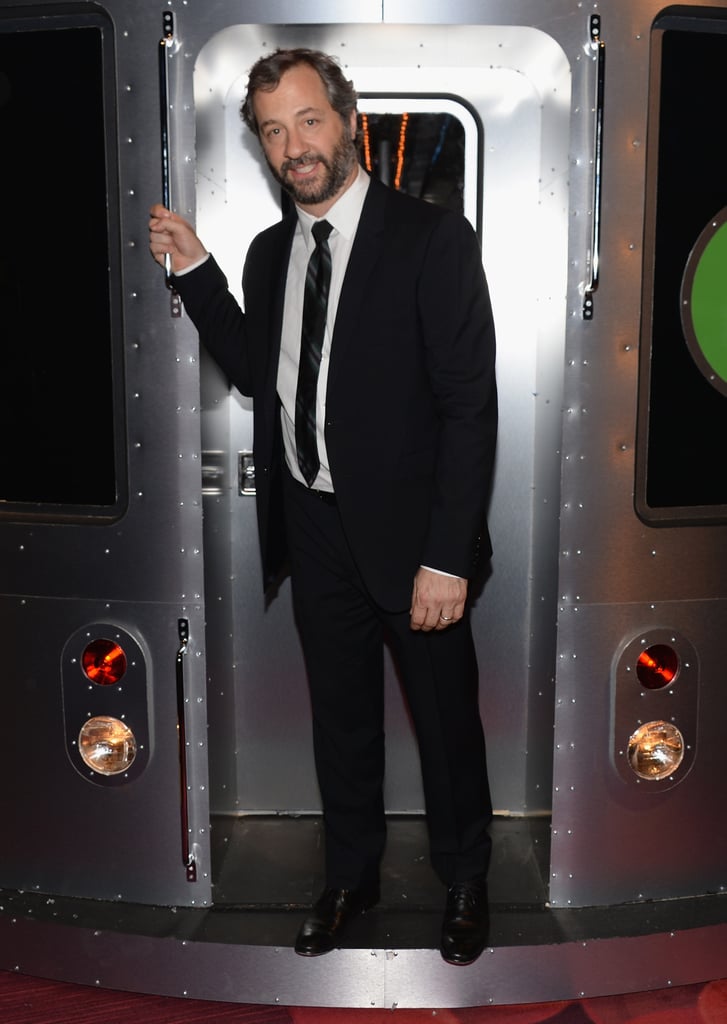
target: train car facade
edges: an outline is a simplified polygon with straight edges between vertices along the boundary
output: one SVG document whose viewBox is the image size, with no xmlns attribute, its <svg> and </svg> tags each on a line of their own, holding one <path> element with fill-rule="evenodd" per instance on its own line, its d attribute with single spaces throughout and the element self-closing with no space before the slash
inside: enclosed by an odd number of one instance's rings
<svg viewBox="0 0 727 1024">
<path fill-rule="evenodd" d="M 727 38 L 727 2 L 669 5 L 650 0 L 460 0 L 444 5 L 424 0 L 190 0 L 159 5 L 142 0 L 16 2 L 0 6 L 0 110 L 6 243 L 1 265 L 4 445 L 0 463 L 0 629 L 5 687 L 0 761 L 6 780 L 0 931 L 3 967 L 104 986 L 226 1000 L 360 1006 L 459 1006 L 595 995 L 721 977 L 726 936 L 727 835 L 724 830 L 722 636 L 727 618 L 727 472 L 722 454 L 727 418 L 725 191 L 719 132 Z M 238 113 L 251 64 L 276 46 L 308 46 L 335 54 L 358 89 L 367 168 L 392 186 L 459 209 L 478 232 L 497 325 L 501 424 L 490 516 L 494 550 L 490 574 L 473 601 L 481 700 L 495 813 L 492 947 L 466 972 L 452 969 L 410 932 L 411 918 L 435 919 L 415 743 L 393 663 L 387 663 L 387 790 L 391 867 L 383 911 L 359 941 L 312 965 L 292 953 L 296 922 L 320 879 L 320 803 L 313 766 L 307 689 L 287 581 L 264 602 L 257 548 L 252 410 L 202 350 L 181 302 L 147 252 L 148 210 L 161 199 L 193 223 L 238 293 L 244 253 L 255 234 L 281 216 L 281 197 Z M 377 452 L 370 451 L 371 488 L 377 489 Z"/>
</svg>

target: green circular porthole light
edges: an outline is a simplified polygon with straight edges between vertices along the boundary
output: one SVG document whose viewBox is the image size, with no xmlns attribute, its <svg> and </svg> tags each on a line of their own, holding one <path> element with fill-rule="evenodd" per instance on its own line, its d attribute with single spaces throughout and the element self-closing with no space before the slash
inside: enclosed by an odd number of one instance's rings
<svg viewBox="0 0 727 1024">
<path fill-rule="evenodd" d="M 690 353 L 701 372 L 711 385 L 727 396 L 727 207 L 721 210 L 703 229 L 688 258 L 683 277 L 681 292 L 681 319 Z"/>
</svg>

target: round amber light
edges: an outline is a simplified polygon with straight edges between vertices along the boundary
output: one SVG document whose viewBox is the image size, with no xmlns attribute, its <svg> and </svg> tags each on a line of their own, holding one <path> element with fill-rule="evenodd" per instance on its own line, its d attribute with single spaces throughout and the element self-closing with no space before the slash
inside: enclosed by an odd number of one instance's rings
<svg viewBox="0 0 727 1024">
<path fill-rule="evenodd" d="M 81 757 L 86 765 L 94 771 L 104 775 L 115 775 L 128 770 L 135 758 L 137 750 L 136 740 L 130 729 L 121 721 L 113 717 L 97 716 L 86 721 L 79 733 L 78 746 Z"/>
<path fill-rule="evenodd" d="M 633 733 L 629 740 L 628 749 L 628 758 L 630 766 L 638 777 L 649 780 L 659 780 L 671 776 L 682 762 L 684 755 L 684 739 L 679 729 L 672 724 L 664 721 L 654 721 L 643 725 Z"/>
<path fill-rule="evenodd" d="M 648 689 L 659 689 L 669 685 L 675 678 L 679 669 L 679 658 L 676 652 L 670 647 L 664 644 L 656 644 L 647 648 L 640 653 L 636 666 L 637 676 L 641 685 Z"/>
<path fill-rule="evenodd" d="M 99 685 L 113 685 L 119 682 L 125 673 L 127 666 L 127 661 L 125 653 L 121 646 L 113 641 L 102 638 L 98 638 L 87 645 L 82 656 L 82 667 L 87 677 L 93 682 Z"/>
</svg>

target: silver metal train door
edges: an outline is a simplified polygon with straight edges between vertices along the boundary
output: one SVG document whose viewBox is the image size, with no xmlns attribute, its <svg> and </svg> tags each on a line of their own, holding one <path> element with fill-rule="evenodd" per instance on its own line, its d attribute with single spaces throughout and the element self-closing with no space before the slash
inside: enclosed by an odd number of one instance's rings
<svg viewBox="0 0 727 1024">
<path fill-rule="evenodd" d="M 210 896 L 204 667 L 204 621 L 199 441 L 199 378 L 196 348 L 176 333 L 173 319 L 159 329 L 158 305 L 170 302 L 144 253 L 147 210 L 159 183 L 160 137 L 158 107 L 149 119 L 144 96 L 158 95 L 157 46 L 131 53 L 123 4 L 116 17 L 96 7 L 58 4 L 51 10 L 26 5 L 0 9 L 0 109 L 3 143 L 1 191 L 4 205 L 2 414 L 4 439 L 0 475 L 0 610 L 4 686 L 0 765 L 14 792 L 3 801 L 3 851 L 0 884 L 11 888 L 124 901 L 205 904 Z M 149 20 L 147 39 L 162 36 L 157 16 Z"/>
<path fill-rule="evenodd" d="M 725 4 L 667 7 L 647 2 L 630 8 L 628 30 L 619 31 L 617 5 L 600 5 L 599 44 L 605 46 L 601 275 L 592 318 L 578 327 L 575 308 L 567 345 L 558 619 L 559 638 L 550 901 L 562 907 L 724 892 L 727 872 L 727 835 L 720 820 L 727 793 L 721 765 L 725 699 L 722 639 L 727 618 L 727 479 L 723 451 L 727 411 L 724 356 L 724 191 L 711 129 L 721 115 L 727 20 Z M 612 51 L 630 74 L 609 73 Z"/>
<path fill-rule="evenodd" d="M 475 618 L 492 783 L 497 810 L 513 814 L 549 813 L 553 681 L 559 418 L 565 302 L 568 226 L 570 67 L 559 45 L 546 34 L 526 26 L 450 26 L 381 24 L 379 6 L 356 10 L 356 25 L 228 24 L 198 43 L 199 31 L 186 8 L 179 13 L 180 47 L 172 72 L 181 109 L 195 108 L 195 137 L 177 138 L 174 154 L 182 214 L 192 218 L 237 291 L 245 249 L 256 232 L 280 217 L 280 201 L 254 140 L 238 117 L 248 69 L 262 52 L 279 45 L 317 46 L 339 55 L 360 93 L 360 111 L 369 119 L 390 117 L 400 132 L 410 117 L 448 118 L 460 126 L 464 211 L 480 234 L 497 320 L 503 421 L 491 515 L 496 553 L 491 577 L 477 600 Z M 203 428 L 205 458 L 216 474 L 205 496 L 208 609 L 225 609 L 209 648 L 211 724 L 223 739 L 211 753 L 213 808 L 221 813 L 316 812 L 320 807 L 312 764 L 305 679 L 286 586 L 266 609 L 262 603 L 254 522 L 251 406 L 228 388 L 213 366 L 205 364 Z M 393 668 L 389 663 L 387 711 L 387 807 L 390 812 L 422 812 L 422 796 L 414 741 Z M 536 271 L 522 287 L 524 259 Z M 371 487 L 376 488 L 376 452 L 371 452 Z"/>
</svg>

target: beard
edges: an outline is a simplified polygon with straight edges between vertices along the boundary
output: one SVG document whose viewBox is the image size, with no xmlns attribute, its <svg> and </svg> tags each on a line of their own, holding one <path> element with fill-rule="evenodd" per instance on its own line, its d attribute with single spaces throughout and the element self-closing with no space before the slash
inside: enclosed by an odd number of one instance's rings
<svg viewBox="0 0 727 1024">
<path fill-rule="evenodd" d="M 334 198 L 341 189 L 358 159 L 355 142 L 344 132 L 328 159 L 319 153 L 309 152 L 298 158 L 284 162 L 279 171 L 268 162 L 272 174 L 281 187 L 300 205 L 316 205 Z M 322 179 L 309 182 L 290 181 L 286 175 L 294 167 L 308 164 L 316 161 L 325 168 L 325 173 Z"/>
</svg>

